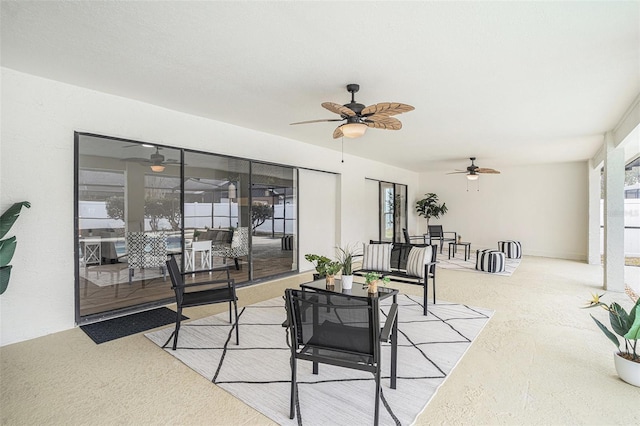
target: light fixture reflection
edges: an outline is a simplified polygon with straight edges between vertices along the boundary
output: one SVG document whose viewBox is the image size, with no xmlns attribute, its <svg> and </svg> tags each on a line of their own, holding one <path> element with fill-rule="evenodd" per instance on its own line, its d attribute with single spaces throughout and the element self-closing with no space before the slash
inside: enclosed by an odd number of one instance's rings
<svg viewBox="0 0 640 426">
<path fill-rule="evenodd" d="M 161 165 L 152 165 L 150 167 L 153 172 L 163 172 L 165 170 L 165 166 Z"/>
<path fill-rule="evenodd" d="M 480 175 L 473 173 L 474 174 L 469 173 L 471 174 L 467 174 L 467 179 L 472 181 L 477 180 L 478 180 L 479 176 Z"/>
<path fill-rule="evenodd" d="M 236 198 L 236 188 L 235 184 L 231 183 L 228 186 L 228 198 L 232 199 Z"/>
<path fill-rule="evenodd" d="M 360 123 L 349 123 L 339 126 L 345 138 L 355 138 L 360 137 L 364 135 L 367 129 L 367 125 Z"/>
</svg>

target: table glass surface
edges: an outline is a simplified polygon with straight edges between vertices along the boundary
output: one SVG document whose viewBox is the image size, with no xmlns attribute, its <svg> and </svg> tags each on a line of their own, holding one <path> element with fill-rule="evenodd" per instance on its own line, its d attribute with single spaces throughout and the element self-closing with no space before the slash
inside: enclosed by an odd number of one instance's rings
<svg viewBox="0 0 640 426">
<path fill-rule="evenodd" d="M 367 286 L 361 283 L 354 282 L 351 289 L 343 289 L 341 280 L 335 278 L 335 286 L 326 286 L 326 281 L 323 277 L 322 279 L 316 280 L 312 282 L 301 284 L 301 288 L 313 289 L 328 292 L 337 293 L 359 297 L 370 297 L 373 295 L 368 293 Z M 383 299 L 398 294 L 399 290 L 387 287 L 384 287 L 378 284 L 378 298 Z"/>
</svg>

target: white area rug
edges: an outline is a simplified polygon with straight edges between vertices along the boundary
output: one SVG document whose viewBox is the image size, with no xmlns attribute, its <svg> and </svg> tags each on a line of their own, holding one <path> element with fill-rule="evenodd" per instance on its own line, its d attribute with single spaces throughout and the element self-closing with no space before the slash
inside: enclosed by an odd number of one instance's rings
<svg viewBox="0 0 640 426">
<path fill-rule="evenodd" d="M 489 273 L 475 269 L 476 261 L 476 250 L 471 250 L 471 254 L 467 261 L 464 260 L 464 247 L 459 247 L 456 255 L 448 259 L 448 254 L 445 249 L 441 255 L 438 251 L 437 258 L 437 264 L 436 266 L 444 269 L 459 270 L 459 271 L 472 272 L 484 274 L 488 274 Z M 491 275 L 511 276 L 515 271 L 521 262 L 521 259 L 511 259 L 507 258 L 505 261 L 505 271 L 498 273 L 491 273 Z"/>
<path fill-rule="evenodd" d="M 183 324 L 181 328 L 178 348 L 175 352 L 166 346 L 166 351 L 206 378 L 281 425 L 297 425 L 298 421 L 289 419 L 290 382 L 290 350 L 287 344 L 287 330 L 281 326 L 286 317 L 283 297 L 270 300 L 243 308 L 240 317 L 240 346 L 235 346 L 235 334 L 228 322 L 228 312 Z M 429 316 L 422 316 L 421 297 L 402 295 L 398 296 L 399 310 L 398 373 L 397 389 L 390 389 L 389 372 L 390 345 L 383 345 L 383 397 L 380 409 L 380 425 L 407 425 L 413 423 L 487 323 L 494 311 L 443 302 L 429 306 Z M 326 365 L 319 365 L 319 375 L 312 375 L 312 362 L 298 361 L 298 384 L 302 425 L 356 425 L 373 424 L 375 384 L 372 374 Z M 146 334 L 158 346 L 164 347 L 172 335 L 173 327 Z M 391 302 L 388 298 L 380 309 L 386 312 Z"/>
</svg>

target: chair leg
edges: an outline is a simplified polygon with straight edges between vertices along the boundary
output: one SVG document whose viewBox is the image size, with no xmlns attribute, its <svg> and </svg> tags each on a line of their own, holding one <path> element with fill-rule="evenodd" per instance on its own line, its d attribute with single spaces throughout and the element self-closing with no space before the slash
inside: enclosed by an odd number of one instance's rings
<svg viewBox="0 0 640 426">
<path fill-rule="evenodd" d="M 298 396 L 297 394 L 296 369 L 296 359 L 293 355 L 291 358 L 291 376 L 290 411 L 290 419 L 294 418 L 296 413 L 295 408 Z"/>
<path fill-rule="evenodd" d="M 176 325 L 174 333 L 174 339 L 173 343 L 172 350 L 176 350 L 177 348 L 178 335 L 180 327 L 181 321 L 181 316 L 182 308 L 178 306 L 176 317 Z"/>
<path fill-rule="evenodd" d="M 235 300 L 233 302 L 235 315 L 235 319 L 236 339 L 236 344 L 239 345 L 239 327 L 238 316 L 237 303 Z M 231 314 L 231 309 L 230 312 Z"/>
<path fill-rule="evenodd" d="M 436 302 L 436 281 L 435 272 L 432 279 L 433 293 L 433 303 L 435 306 Z"/>
<path fill-rule="evenodd" d="M 376 393 L 375 408 L 374 421 L 374 425 L 377 426 L 379 422 L 379 403 L 381 395 L 380 376 L 380 367 L 378 364 L 378 370 L 375 375 L 376 385 Z"/>
<path fill-rule="evenodd" d="M 427 316 L 427 311 L 428 311 L 427 307 L 428 301 L 428 275 L 424 277 L 424 282 L 423 301 L 423 315 Z"/>
</svg>

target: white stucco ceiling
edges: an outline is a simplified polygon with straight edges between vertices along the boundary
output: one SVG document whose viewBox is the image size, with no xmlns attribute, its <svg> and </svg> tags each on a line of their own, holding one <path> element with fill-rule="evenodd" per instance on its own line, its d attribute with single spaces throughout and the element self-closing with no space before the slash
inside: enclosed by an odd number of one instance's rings
<svg viewBox="0 0 640 426">
<path fill-rule="evenodd" d="M 119 2 L 1 1 L 1 63 L 4 67 L 138 100 L 300 141 L 340 150 L 340 142 L 332 139 L 335 122 L 290 126 L 290 122 L 337 117 L 320 106 L 322 102 L 348 103 L 347 83 L 361 84 L 356 100 L 364 104 L 393 101 L 414 105 L 415 111 L 398 116 L 404 125 L 401 131 L 369 130 L 363 138 L 345 141 L 345 152 L 419 171 L 464 168 L 472 155 L 480 166 L 497 168 L 523 164 L 586 160 L 596 153 L 605 131 L 612 129 L 640 92 L 640 2 L 279 2 L 215 2 L 211 1 Z"/>
</svg>

